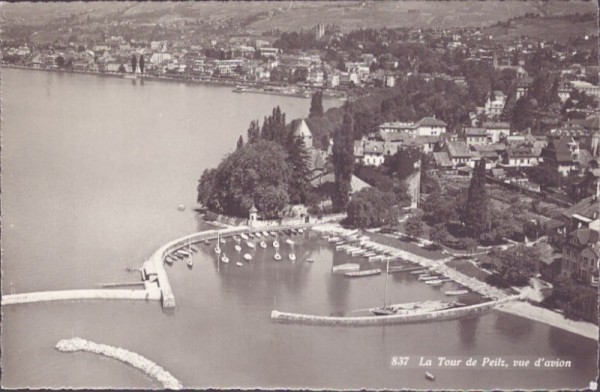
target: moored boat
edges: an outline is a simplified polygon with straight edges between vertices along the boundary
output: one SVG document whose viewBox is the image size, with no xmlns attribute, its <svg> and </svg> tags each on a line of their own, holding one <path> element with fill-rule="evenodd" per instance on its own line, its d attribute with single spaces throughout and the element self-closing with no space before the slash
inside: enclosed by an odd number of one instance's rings
<svg viewBox="0 0 600 392">
<path fill-rule="evenodd" d="M 250 241 L 247 241 L 246 244 L 248 247 L 254 249 L 255 247 L 254 243 Z"/>
<path fill-rule="evenodd" d="M 221 262 L 225 263 L 229 263 L 229 259 L 224 252 L 223 255 L 221 257 Z"/>
<path fill-rule="evenodd" d="M 192 268 L 193 262 L 191 258 L 188 258 L 187 263 L 187 264 L 190 268 L 191 266 Z"/>
<path fill-rule="evenodd" d="M 437 279 L 433 280 L 429 280 L 425 282 L 428 285 L 432 285 L 436 286 L 437 285 L 441 285 L 443 282 L 441 280 Z"/>
<path fill-rule="evenodd" d="M 289 245 L 294 245 L 294 241 L 290 239 L 286 239 L 286 240 L 285 242 Z"/>
<path fill-rule="evenodd" d="M 467 294 L 470 292 L 467 290 L 448 290 L 450 291 L 445 291 L 444 294 L 448 296 L 455 296 Z"/>
<path fill-rule="evenodd" d="M 243 256 L 246 261 L 248 261 L 252 260 L 252 256 L 248 253 L 245 253 L 247 254 L 243 254 L 245 255 Z"/>
<path fill-rule="evenodd" d="M 431 381 L 435 380 L 435 376 L 431 373 L 429 372 L 425 372 L 425 375 L 426 379 Z"/>
<path fill-rule="evenodd" d="M 266 249 L 267 245 L 265 241 L 261 241 L 260 243 L 260 247 L 264 249 L 265 247 Z"/>
<path fill-rule="evenodd" d="M 234 249 L 238 252 L 241 252 L 241 248 L 242 249 L 240 245 L 235 245 Z"/>
<path fill-rule="evenodd" d="M 236 265 L 239 267 L 243 266 L 243 263 L 239 262 L 236 262 Z"/>
<path fill-rule="evenodd" d="M 333 273 L 344 272 L 358 271 L 360 269 L 360 265 L 356 263 L 347 263 L 338 265 L 332 267 L 332 271 Z"/>
<path fill-rule="evenodd" d="M 296 259 L 296 255 L 294 253 L 290 253 L 289 256 L 288 256 L 291 261 L 295 261 Z"/>
<path fill-rule="evenodd" d="M 240 234 L 240 236 L 243 240 L 247 241 L 249 239 L 248 235 L 244 234 L 246 233 L 241 233 L 243 234 Z"/>
<path fill-rule="evenodd" d="M 254 235 L 259 238 L 263 237 L 262 236 L 262 233 L 260 232 L 255 232 Z"/>
<path fill-rule="evenodd" d="M 373 269 L 358 271 L 354 271 L 346 272 L 345 275 L 347 277 L 361 277 L 377 275 L 381 274 L 381 269 L 376 268 L 378 269 Z"/>
</svg>

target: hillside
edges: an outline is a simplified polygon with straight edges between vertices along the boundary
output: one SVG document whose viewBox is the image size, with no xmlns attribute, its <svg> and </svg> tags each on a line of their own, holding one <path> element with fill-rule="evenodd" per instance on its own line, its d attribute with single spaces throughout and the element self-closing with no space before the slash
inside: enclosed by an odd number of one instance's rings
<svg viewBox="0 0 600 392">
<path fill-rule="evenodd" d="M 259 33 L 270 29 L 297 30 L 309 28 L 319 23 L 337 23 L 344 31 L 366 27 L 385 27 L 445 28 L 465 26 L 488 25 L 530 12 L 541 12 L 548 15 L 558 15 L 591 12 L 597 11 L 594 2 L 551 2 L 542 6 L 533 1 L 480 2 L 476 1 L 447 2 L 427 1 L 341 2 L 271 2 L 164 2 L 145 2 L 37 3 L 3 3 L 0 9 L 2 21 L 29 24 L 42 24 L 62 19 L 83 22 L 88 15 L 92 18 L 126 19 L 147 23 L 162 23 L 183 20 L 237 20 L 251 32 Z"/>
</svg>

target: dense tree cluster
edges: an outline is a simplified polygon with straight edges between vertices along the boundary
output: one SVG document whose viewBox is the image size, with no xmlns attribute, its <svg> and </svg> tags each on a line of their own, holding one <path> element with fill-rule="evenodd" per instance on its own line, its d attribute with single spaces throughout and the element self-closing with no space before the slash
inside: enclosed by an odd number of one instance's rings
<svg viewBox="0 0 600 392">
<path fill-rule="evenodd" d="M 392 192 L 383 192 L 376 188 L 366 188 L 354 194 L 351 201 L 347 204 L 347 217 L 348 223 L 361 228 L 381 226 L 385 224 L 392 225 L 397 223 L 399 214 L 396 206 L 396 195 Z"/>
<path fill-rule="evenodd" d="M 462 220 L 469 235 L 481 239 L 483 235 L 490 232 L 490 223 L 489 200 L 485 187 L 485 159 L 481 159 L 476 165 L 467 193 L 467 198 L 464 210 L 463 209 Z"/>
<path fill-rule="evenodd" d="M 598 294 L 597 289 L 586 285 L 579 284 L 568 278 L 559 278 L 554 284 L 554 288 L 551 295 L 544 300 L 544 305 L 563 310 L 563 314 L 568 318 L 575 319 L 582 319 L 598 324 Z"/>
<path fill-rule="evenodd" d="M 285 206 L 289 202 L 288 191 L 291 171 L 286 162 L 289 154 L 276 142 L 260 140 L 254 143 L 250 143 L 237 150 L 225 158 L 216 169 L 206 169 L 200 179 L 198 186 L 198 201 L 214 211 L 235 216 L 246 217 L 251 206 L 255 205 L 266 217 L 275 217 Z"/>
<path fill-rule="evenodd" d="M 528 284 L 529 280 L 538 270 L 541 260 L 541 256 L 537 248 L 520 245 L 504 250 L 493 250 L 490 254 L 496 270 L 501 278 L 510 285 L 519 286 L 524 286 Z"/>
</svg>

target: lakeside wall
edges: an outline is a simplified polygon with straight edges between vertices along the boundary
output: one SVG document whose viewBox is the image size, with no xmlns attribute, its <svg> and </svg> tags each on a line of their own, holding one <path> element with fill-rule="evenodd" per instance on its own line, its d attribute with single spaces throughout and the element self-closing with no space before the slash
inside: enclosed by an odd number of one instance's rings
<svg viewBox="0 0 600 392">
<path fill-rule="evenodd" d="M 497 306 L 510 301 L 517 300 L 520 296 L 511 296 L 504 299 L 463 307 L 432 312 L 407 314 L 386 316 L 370 316 L 348 317 L 324 316 L 280 312 L 274 309 L 271 314 L 271 319 L 276 321 L 285 322 L 292 322 L 305 324 L 324 325 L 353 326 L 411 323 L 433 321 L 438 321 L 449 320 L 466 317 L 473 317 L 484 313 Z"/>
<path fill-rule="evenodd" d="M 144 357 L 134 352 L 124 349 L 103 344 L 100 344 L 80 338 L 73 338 L 59 341 L 55 347 L 59 351 L 67 353 L 81 351 L 102 355 L 106 357 L 113 358 L 130 365 L 144 372 L 144 373 L 160 382 L 165 389 L 177 390 L 182 389 L 182 384 L 173 376 L 167 371 L 155 363 Z"/>
</svg>

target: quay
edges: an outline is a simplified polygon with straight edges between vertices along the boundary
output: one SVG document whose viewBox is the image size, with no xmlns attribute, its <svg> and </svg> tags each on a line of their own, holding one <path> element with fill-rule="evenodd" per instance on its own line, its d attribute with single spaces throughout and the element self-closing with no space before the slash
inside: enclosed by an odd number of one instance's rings
<svg viewBox="0 0 600 392">
<path fill-rule="evenodd" d="M 107 289 L 85 289 L 81 290 L 64 290 L 23 293 L 19 294 L 3 295 L 1 302 L 2 306 L 7 305 L 63 300 L 77 300 L 100 299 L 117 299 L 140 300 L 161 300 L 160 292 L 153 290 L 127 290 L 121 289 L 117 290 Z"/>
</svg>

